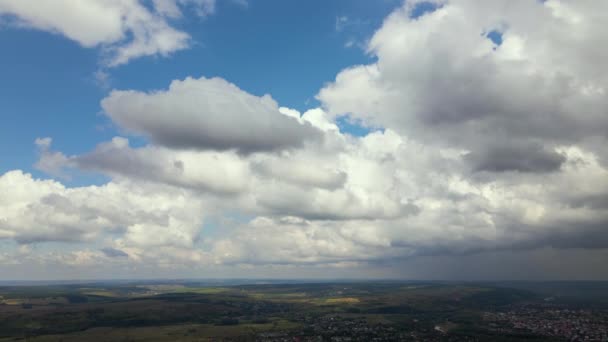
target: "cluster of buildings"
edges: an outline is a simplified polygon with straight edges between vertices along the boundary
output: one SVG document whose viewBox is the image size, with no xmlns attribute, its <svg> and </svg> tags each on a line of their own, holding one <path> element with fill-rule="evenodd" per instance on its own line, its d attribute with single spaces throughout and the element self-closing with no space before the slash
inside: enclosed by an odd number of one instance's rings
<svg viewBox="0 0 608 342">
<path fill-rule="evenodd" d="M 563 308 L 551 308 L 527 306 L 523 306 L 503 312 L 485 313 L 484 319 L 492 329 L 499 332 L 510 333 L 514 332 L 529 333 L 536 335 L 557 338 L 570 341 L 608 341 L 608 312 L 603 311 L 585 310 L 578 310 Z"/>
<path fill-rule="evenodd" d="M 276 332 L 263 333 L 256 337 L 261 340 L 279 342 L 279 341 L 300 342 L 319 342 L 330 341 L 335 342 L 360 341 L 378 342 L 408 340 L 407 336 L 403 335 L 392 327 L 388 325 L 376 324 L 371 324 L 362 318 L 348 318 L 330 315 L 315 317 L 308 316 L 303 318 L 304 327 L 299 331 L 292 331 L 287 334 L 282 335 Z"/>
<path fill-rule="evenodd" d="M 376 323 L 372 324 L 363 317 L 347 317 L 336 315 L 325 315 L 316 317 L 310 316 L 300 317 L 300 321 L 304 324 L 304 328 L 298 331 L 282 332 L 267 332 L 256 335 L 256 341 L 289 342 L 372 342 L 405 341 L 448 341 L 452 342 L 477 341 L 475 338 L 471 338 L 464 336 L 450 336 L 445 333 L 424 325 L 411 329 L 396 329 L 396 325 Z"/>
</svg>

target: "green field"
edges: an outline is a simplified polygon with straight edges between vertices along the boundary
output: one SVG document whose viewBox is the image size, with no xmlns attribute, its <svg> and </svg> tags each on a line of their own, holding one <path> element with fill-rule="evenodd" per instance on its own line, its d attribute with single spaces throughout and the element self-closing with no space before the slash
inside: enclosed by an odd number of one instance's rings
<svg viewBox="0 0 608 342">
<path fill-rule="evenodd" d="M 484 337 L 500 340 L 508 324 L 489 322 L 486 318 L 489 314 L 523 308 L 546 306 L 543 296 L 527 290 L 480 284 L 409 283 L 333 283 L 212 286 L 193 283 L 176 284 L 142 283 L 113 285 L 97 284 L 54 286 L 0 287 L 0 341 L 184 341 L 219 340 L 268 340 L 294 337 L 303 338 L 328 338 L 332 336 L 350 336 L 362 341 L 379 336 L 388 340 L 399 340 L 406 337 L 436 340 L 447 338 L 453 340 Z M 508 340 L 538 336 L 525 331 L 512 330 Z"/>
</svg>

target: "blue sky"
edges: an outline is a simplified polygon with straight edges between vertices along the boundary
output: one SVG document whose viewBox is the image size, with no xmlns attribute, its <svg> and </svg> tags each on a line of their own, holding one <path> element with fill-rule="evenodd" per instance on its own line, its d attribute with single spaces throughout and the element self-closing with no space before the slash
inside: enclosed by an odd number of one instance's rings
<svg viewBox="0 0 608 342">
<path fill-rule="evenodd" d="M 31 167 L 38 158 L 33 141 L 38 137 L 53 136 L 53 146 L 69 155 L 89 151 L 100 141 L 106 140 L 120 133 L 100 112 L 99 101 L 112 89 L 129 89 L 152 90 L 166 88 L 170 81 L 190 76 L 221 77 L 238 85 L 241 89 L 256 95 L 270 94 L 281 105 L 302 111 L 318 105 L 314 97 L 323 84 L 332 80 L 338 71 L 348 66 L 370 62 L 374 58 L 363 51 L 362 45 L 381 24 L 385 16 L 398 5 L 398 1 L 299 1 L 252 1 L 245 6 L 229 1 L 218 1 L 216 14 L 201 18 L 188 11 L 175 25 L 191 34 L 194 43 L 190 49 L 175 52 L 168 58 L 155 56 L 136 59 L 125 65 L 108 69 L 100 66 L 100 49 L 88 49 L 60 35 L 32 29 L 23 29 L 7 26 L 0 28 L 0 44 L 4 47 L 0 58 L 0 99 L 3 124 L 0 128 L 0 173 L 17 167 L 43 176 Z M 108 75 L 108 82 L 105 86 L 95 81 L 94 72 L 104 70 Z M 362 134 L 368 130 L 345 123 L 343 127 L 354 134 Z M 341 27 L 337 27 L 337 18 L 347 18 Z M 346 47 L 346 43 L 353 40 L 361 45 Z"/>
</svg>

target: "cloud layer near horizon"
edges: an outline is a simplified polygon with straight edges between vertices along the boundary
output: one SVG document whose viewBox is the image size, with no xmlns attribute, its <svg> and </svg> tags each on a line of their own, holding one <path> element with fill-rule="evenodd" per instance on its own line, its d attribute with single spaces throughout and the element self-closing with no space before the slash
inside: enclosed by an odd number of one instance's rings
<svg viewBox="0 0 608 342">
<path fill-rule="evenodd" d="M 100 102 L 104 114 L 125 133 L 147 138 L 148 145 L 134 147 L 126 137 L 115 137 L 85 154 L 69 156 L 53 149 L 50 138 L 36 140 L 40 151 L 39 169 L 60 177 L 83 171 L 102 173 L 112 179 L 105 185 L 68 188 L 54 180 L 39 180 L 17 169 L 0 176 L 0 237 L 22 243 L 69 241 L 89 243 L 98 247 L 65 257 L 91 264 L 104 262 L 199 266 L 212 265 L 301 265 L 330 267 L 392 262 L 413 258 L 475 255 L 479 253 L 557 249 L 604 250 L 608 248 L 608 113 L 606 48 L 597 42 L 607 41 L 608 4 L 586 1 L 509 2 L 439 1 L 436 10 L 414 18 L 415 1 L 410 1 L 390 15 L 369 42 L 368 52 L 378 58 L 373 64 L 348 67 L 317 93 L 322 106 L 302 113 L 280 106 L 268 95 L 257 97 L 220 78 L 189 78 L 173 81 L 165 91 L 114 90 Z M 381 129 L 357 138 L 340 131 L 335 121 L 342 118 Z M 495 43 L 487 33 L 498 32 L 503 40 Z"/>
</svg>

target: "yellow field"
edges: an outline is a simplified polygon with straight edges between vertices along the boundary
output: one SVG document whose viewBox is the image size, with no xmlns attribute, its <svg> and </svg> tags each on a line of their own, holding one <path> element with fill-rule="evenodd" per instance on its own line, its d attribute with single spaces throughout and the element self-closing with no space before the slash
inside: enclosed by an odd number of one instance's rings
<svg viewBox="0 0 608 342">
<path fill-rule="evenodd" d="M 24 302 L 20 299 L 3 299 L 0 303 L 8 305 L 19 305 L 23 303 Z"/>
<path fill-rule="evenodd" d="M 361 301 L 357 298 L 351 297 L 344 297 L 340 298 L 329 298 L 325 300 L 325 303 L 330 304 L 355 304 L 360 302 Z"/>
<path fill-rule="evenodd" d="M 109 291 L 97 290 L 98 291 L 94 291 L 84 292 L 84 294 L 89 295 L 105 297 L 116 297 L 117 295 Z"/>
<path fill-rule="evenodd" d="M 188 287 L 184 287 L 180 288 L 177 288 L 173 290 L 167 292 L 176 293 L 186 293 L 207 294 L 217 294 L 222 293 L 228 291 L 228 289 L 227 288 L 217 287 L 198 287 L 194 288 Z"/>
</svg>

